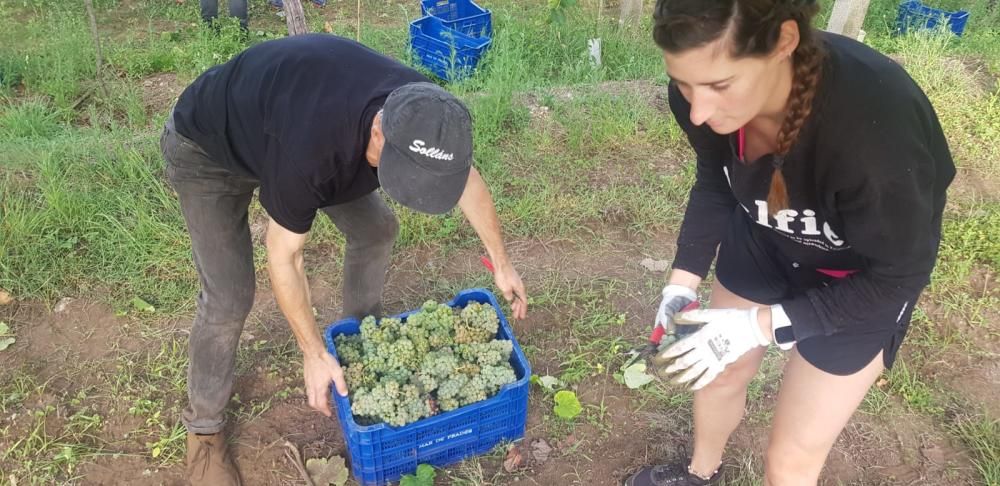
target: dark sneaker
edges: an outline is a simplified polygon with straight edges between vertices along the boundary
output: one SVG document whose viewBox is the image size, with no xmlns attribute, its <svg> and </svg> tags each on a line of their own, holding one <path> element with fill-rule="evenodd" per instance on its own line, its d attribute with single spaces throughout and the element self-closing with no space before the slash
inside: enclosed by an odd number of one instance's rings
<svg viewBox="0 0 1000 486">
<path fill-rule="evenodd" d="M 685 465 L 677 464 L 663 465 L 646 466 L 635 473 L 625 481 L 624 486 L 702 486 L 718 484 L 721 478 L 721 471 L 717 471 L 707 480 L 690 473 Z"/>
<path fill-rule="evenodd" d="M 223 434 L 203 435 L 187 433 L 187 473 L 189 482 L 193 486 L 242 486 L 242 482 L 234 462 L 230 454 Z"/>
</svg>

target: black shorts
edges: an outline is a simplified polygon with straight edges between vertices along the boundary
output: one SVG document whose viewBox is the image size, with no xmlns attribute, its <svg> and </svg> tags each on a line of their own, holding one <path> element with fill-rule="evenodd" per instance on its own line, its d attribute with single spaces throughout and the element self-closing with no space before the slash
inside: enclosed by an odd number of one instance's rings
<svg viewBox="0 0 1000 486">
<path fill-rule="evenodd" d="M 765 305 L 773 305 L 802 294 L 805 290 L 827 286 L 837 278 L 817 270 L 857 270 L 861 260 L 855 256 L 834 256 L 819 254 L 812 261 L 792 260 L 770 238 L 782 236 L 765 234 L 767 229 L 758 227 L 740 207 L 731 218 L 730 226 L 720 245 L 716 266 L 716 279 L 728 290 L 743 298 Z M 796 342 L 797 350 L 804 359 L 821 370 L 836 375 L 851 375 L 871 362 L 879 352 L 883 351 L 883 362 L 887 369 L 891 367 L 907 330 L 914 306 L 909 306 L 901 317 L 895 330 L 860 333 L 840 333 L 829 336 L 815 336 Z"/>
</svg>

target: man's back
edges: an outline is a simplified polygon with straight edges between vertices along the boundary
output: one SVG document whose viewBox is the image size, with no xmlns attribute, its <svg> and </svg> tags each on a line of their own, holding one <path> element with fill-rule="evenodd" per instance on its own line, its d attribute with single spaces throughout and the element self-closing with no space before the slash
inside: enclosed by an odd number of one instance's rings
<svg viewBox="0 0 1000 486">
<path fill-rule="evenodd" d="M 261 201 L 270 213 L 291 229 L 305 231 L 316 208 L 348 201 L 368 193 L 378 187 L 377 177 L 364 159 L 372 120 L 390 92 L 405 84 L 429 80 L 417 71 L 351 40 L 324 34 L 308 34 L 264 42 L 248 49 L 228 62 L 207 71 L 182 93 L 175 109 L 174 122 L 179 133 L 191 139 L 226 168 L 261 180 Z"/>
</svg>

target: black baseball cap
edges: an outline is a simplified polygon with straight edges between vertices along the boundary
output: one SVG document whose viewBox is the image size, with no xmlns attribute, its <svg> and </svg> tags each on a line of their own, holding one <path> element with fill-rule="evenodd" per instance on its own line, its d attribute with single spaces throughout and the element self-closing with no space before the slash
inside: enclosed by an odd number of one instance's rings
<svg viewBox="0 0 1000 486">
<path fill-rule="evenodd" d="M 466 106 L 451 93 L 432 83 L 418 82 L 399 87 L 390 94 L 382 108 L 381 127 L 385 140 L 378 167 L 378 177 L 384 191 L 402 205 L 424 213 L 441 214 L 451 210 L 457 203 L 465 188 L 471 168 L 473 148 L 471 116 Z"/>
</svg>

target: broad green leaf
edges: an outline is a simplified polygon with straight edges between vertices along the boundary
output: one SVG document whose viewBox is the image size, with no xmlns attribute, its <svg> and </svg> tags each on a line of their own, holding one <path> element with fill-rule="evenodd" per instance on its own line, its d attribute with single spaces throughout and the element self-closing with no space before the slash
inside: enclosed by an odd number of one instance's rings
<svg viewBox="0 0 1000 486">
<path fill-rule="evenodd" d="M 0 351 L 2 351 L 8 348 L 8 347 L 16 342 L 16 339 L 12 337 L 3 337 L 5 338 L 0 338 Z"/>
<path fill-rule="evenodd" d="M 571 420 L 577 416 L 582 412 L 582 407 L 575 393 L 568 390 L 561 390 L 554 395 L 555 405 L 553 409 L 556 415 L 567 420 Z"/>
<path fill-rule="evenodd" d="M 427 464 L 419 464 L 416 473 L 417 478 L 429 482 L 427 483 L 431 485 L 436 476 L 436 472 L 434 468 Z"/>
<path fill-rule="evenodd" d="M 313 482 L 317 486 L 343 486 L 347 481 L 349 474 L 343 457 L 339 456 L 333 456 L 329 458 L 311 458 L 307 460 L 305 466 L 308 473 Z"/>
<path fill-rule="evenodd" d="M 625 369 L 623 375 L 623 379 L 626 386 L 631 389 L 637 389 L 653 381 L 653 377 L 646 373 L 647 367 L 646 363 L 642 362 L 636 362 Z"/>
<path fill-rule="evenodd" d="M 532 375 L 530 381 L 535 384 L 549 391 L 555 391 L 555 389 L 565 387 L 564 383 L 556 377 L 549 375 L 540 376 L 536 375 Z"/>
<path fill-rule="evenodd" d="M 431 466 L 426 464 L 419 464 L 415 473 L 415 475 L 404 475 L 401 479 L 399 485 L 402 486 L 433 486 L 436 473 L 435 469 Z"/>
<path fill-rule="evenodd" d="M 144 300 L 138 297 L 134 297 L 131 302 L 133 307 L 137 310 L 141 312 L 147 313 L 151 313 L 155 312 L 155 308 L 150 304 Z"/>
</svg>

